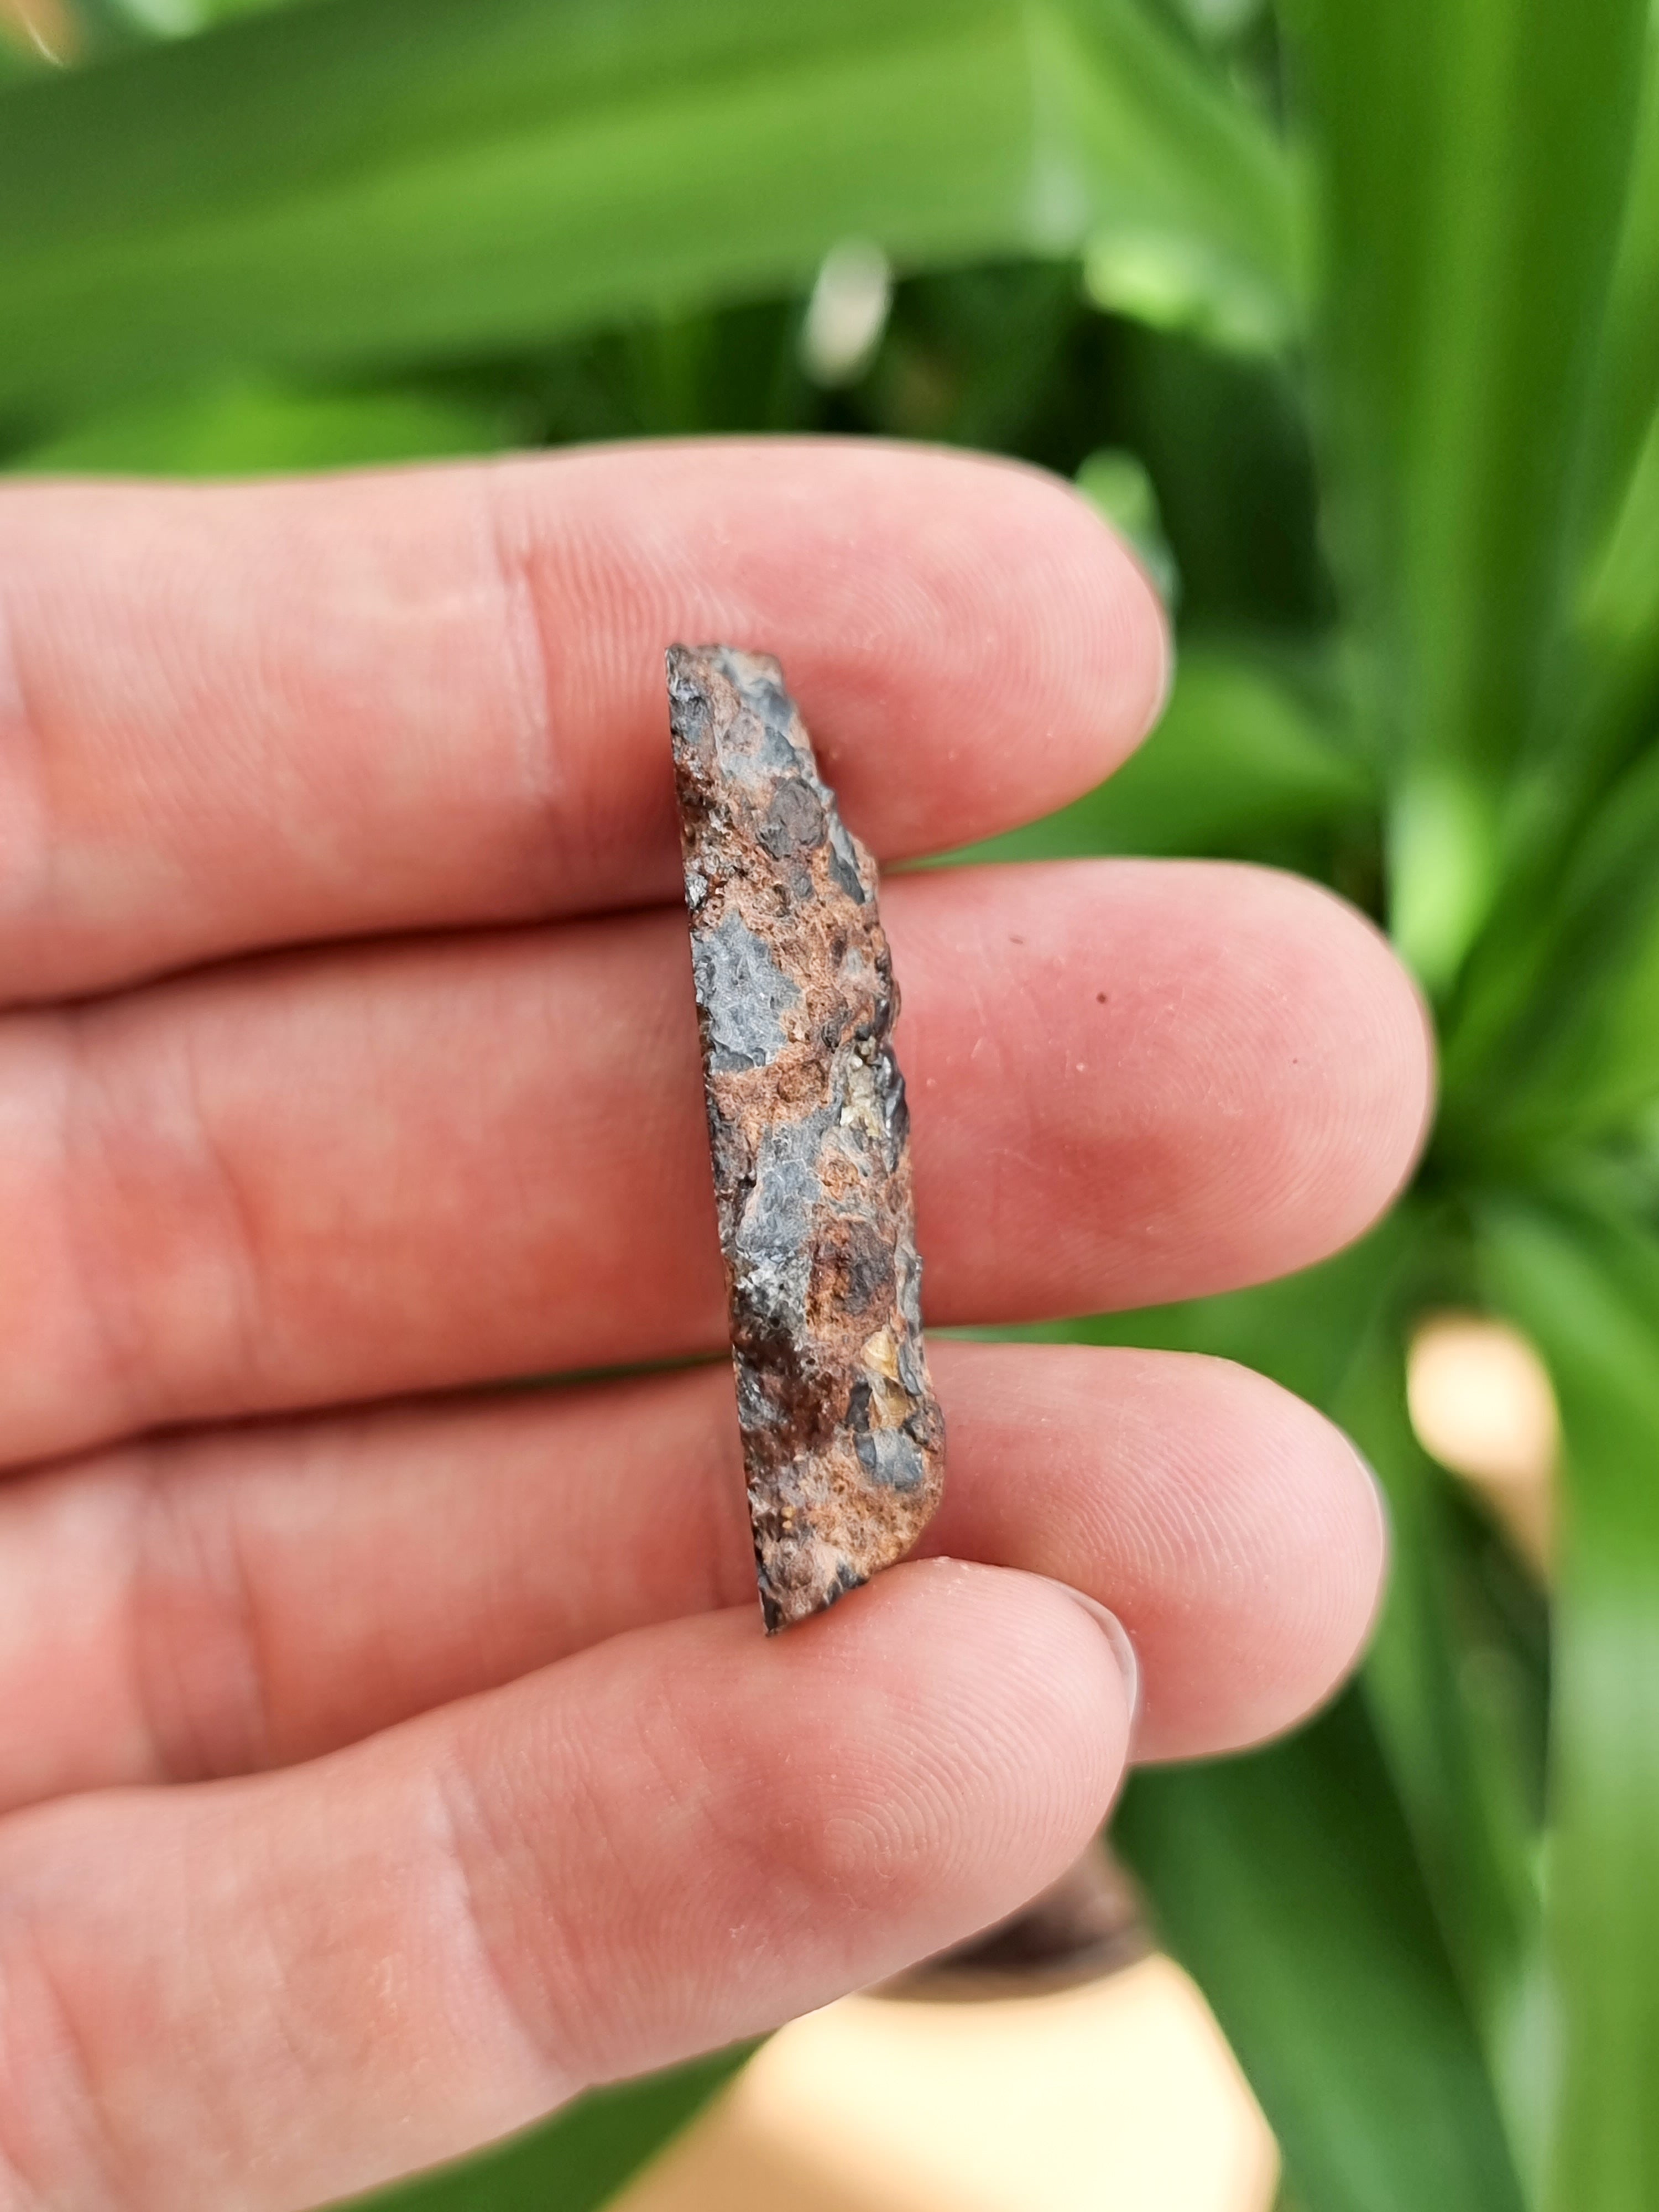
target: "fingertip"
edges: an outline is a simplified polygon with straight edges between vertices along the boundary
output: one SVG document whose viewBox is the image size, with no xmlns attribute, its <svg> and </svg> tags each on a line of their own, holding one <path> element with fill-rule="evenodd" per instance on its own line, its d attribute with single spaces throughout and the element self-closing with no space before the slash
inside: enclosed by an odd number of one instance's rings
<svg viewBox="0 0 1659 2212">
<path fill-rule="evenodd" d="M 1168 606 L 1139 555 L 1076 486 L 1054 479 L 1082 518 L 1084 539 L 1093 537 L 1092 554 L 1099 569 L 1103 605 L 1111 607 L 1119 629 L 1113 672 L 1118 684 L 1116 726 L 1121 748 L 1111 764 L 1115 767 L 1152 732 L 1162 718 L 1173 689 L 1176 669 L 1176 646 Z"/>
<path fill-rule="evenodd" d="M 788 589 L 788 612 L 771 614 L 771 634 L 849 821 L 889 860 L 937 851 L 1033 820 L 1076 799 L 1109 776 L 1148 732 L 1162 708 L 1170 669 L 1167 623 L 1156 592 L 1115 532 L 1065 479 L 1025 462 L 944 449 L 824 440 L 712 441 L 663 453 L 673 472 L 721 471 L 741 503 L 753 546 L 742 580 L 727 579 L 709 619 L 742 625 L 754 607 Z"/>
<path fill-rule="evenodd" d="M 1153 729 L 1164 711 L 1173 680 L 1173 645 L 1164 605 L 1139 561 L 1096 507 L 1064 478 L 1028 463 L 987 457 L 975 468 L 1000 480 L 994 502 L 977 486 L 973 494 L 996 520 L 979 541 L 985 572 L 977 583 L 982 604 L 1018 606 L 1025 618 L 1006 688 L 1012 742 L 1001 748 L 1004 758 L 1025 779 L 1024 790 L 1012 781 L 1000 805 L 1009 819 L 1030 819 L 1080 795 L 1112 775 Z M 1018 704 L 1023 701 L 1043 718 L 1040 727 L 1018 726 Z"/>
<path fill-rule="evenodd" d="M 725 1774 L 726 1790 L 750 1808 L 757 1863 L 787 1871 L 792 1886 L 841 1915 L 855 1914 L 871 1949 L 855 1978 L 873 1979 L 993 1923 L 1059 1876 L 1102 1824 L 1121 1780 L 1128 1750 L 1132 1698 L 1119 1652 L 1079 1595 L 1038 1574 L 938 1558 L 903 1563 L 823 1613 L 763 1643 L 726 1616 L 719 1672 L 748 1685 L 715 1722 L 696 1721 L 698 1763 Z"/>
<path fill-rule="evenodd" d="M 1137 1692 L 1134 1658 L 1118 1625 L 1091 1598 L 1048 1575 L 937 1556 L 905 1563 L 824 1620 L 821 1632 L 833 1634 L 838 1613 L 860 1672 L 907 1680 L 912 1702 L 908 1718 L 914 1735 L 945 1747 L 957 1765 L 960 1810 L 978 1801 L 960 1824 L 960 1843 L 972 1856 L 997 1835 L 1021 1855 L 1036 1846 L 1059 1872 L 1103 1818 L 1126 1765 Z"/>
<path fill-rule="evenodd" d="M 1228 1358 L 1128 1347 L 939 1344 L 934 1360 L 954 1441 L 951 1486 L 930 1537 L 970 1557 L 994 1559 L 1062 1580 L 1110 1608 L 1131 1637 L 1145 1685 L 1132 1746 L 1137 1761 L 1214 1756 L 1282 1733 L 1328 1697 L 1363 1650 L 1375 1619 L 1387 1560 L 1387 1528 L 1376 1482 L 1341 1429 L 1275 1382 Z"/>
<path fill-rule="evenodd" d="M 1159 1624 L 1150 1709 L 1137 1740 L 1137 1753 L 1149 1760 L 1217 1755 L 1267 1741 L 1299 1724 L 1337 1692 L 1362 1656 L 1375 1626 L 1386 1579 L 1389 1543 L 1382 1493 L 1373 1474 L 1345 1431 L 1326 1415 L 1267 1377 L 1230 1361 L 1177 1355 L 1191 1382 L 1200 1382 L 1214 1426 L 1206 1450 L 1218 1471 L 1210 1477 L 1220 1505 L 1213 1539 L 1233 1553 L 1232 1571 L 1217 1574 L 1206 1610 L 1211 1649 L 1191 1656 L 1172 1649 L 1174 1621 Z M 1216 1474 L 1243 1449 L 1250 1461 L 1249 1480 L 1221 1502 Z"/>
<path fill-rule="evenodd" d="M 917 1205 L 934 1322 L 980 1324 L 1163 1304 L 1263 1282 L 1321 1261 L 1360 1236 L 1401 1189 L 1423 1144 L 1432 1093 L 1430 1038 L 1417 988 L 1375 927 L 1334 894 L 1291 874 L 1242 863 L 1116 859 L 942 870 L 890 882 L 883 912 L 908 994 L 899 1039 L 914 1103 Z"/>
<path fill-rule="evenodd" d="M 1332 1093 L 1333 1184 L 1347 1184 L 1348 1206 L 1339 1211 L 1321 1252 L 1335 1249 L 1370 1228 L 1409 1182 L 1430 1133 L 1436 1107 L 1436 1042 L 1431 1014 L 1416 981 L 1376 923 L 1334 890 L 1297 878 L 1284 878 L 1313 903 L 1319 917 L 1307 934 L 1321 949 L 1333 1016 L 1345 1013 L 1347 1049 Z"/>
<path fill-rule="evenodd" d="M 1165 933 L 1165 972 L 1184 956 L 1193 974 L 1187 1005 L 1202 1002 L 1204 963 L 1225 990 L 1231 1015 L 1209 1064 L 1218 1097 L 1230 1083 L 1255 1103 L 1247 1114 L 1232 1108 L 1236 1144 L 1218 1146 L 1210 1165 L 1226 1169 L 1208 1212 L 1216 1245 L 1238 1237 L 1237 1257 L 1217 1274 L 1216 1287 L 1265 1279 L 1320 1261 L 1358 1238 L 1382 1215 L 1409 1179 L 1430 1127 L 1433 1100 L 1433 1037 L 1420 993 L 1389 943 L 1370 918 L 1332 890 L 1285 872 L 1243 863 L 1123 863 L 1154 896 L 1160 874 L 1170 890 L 1180 888 L 1210 941 L 1190 956 L 1176 955 Z M 1225 957 L 1215 959 L 1215 915 L 1225 912 Z"/>
</svg>

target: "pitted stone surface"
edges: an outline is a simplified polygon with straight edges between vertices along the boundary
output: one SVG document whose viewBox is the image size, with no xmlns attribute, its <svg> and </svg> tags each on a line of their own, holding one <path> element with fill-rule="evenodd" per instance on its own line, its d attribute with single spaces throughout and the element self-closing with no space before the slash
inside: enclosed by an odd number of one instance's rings
<svg viewBox="0 0 1659 2212">
<path fill-rule="evenodd" d="M 944 1430 L 924 1357 L 904 1085 L 889 1039 L 899 1007 L 871 857 L 845 829 L 775 659 L 722 647 L 672 647 L 667 657 L 672 738 L 718 1214 L 727 1277 L 737 1391 L 762 1610 L 769 1632 L 817 1612 L 904 1554 L 936 1509 L 943 1480 Z"/>
</svg>

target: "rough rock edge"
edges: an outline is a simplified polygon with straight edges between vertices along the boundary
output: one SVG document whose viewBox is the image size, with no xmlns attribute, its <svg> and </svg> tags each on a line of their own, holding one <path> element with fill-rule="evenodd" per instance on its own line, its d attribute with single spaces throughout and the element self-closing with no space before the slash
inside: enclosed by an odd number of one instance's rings
<svg viewBox="0 0 1659 2212">
<path fill-rule="evenodd" d="M 937 1507 L 942 1487 L 945 1428 L 924 1357 L 905 1091 L 890 1041 L 899 1004 L 870 854 L 845 829 L 775 658 L 720 647 L 672 647 L 666 654 L 674 759 L 719 1225 L 726 1271 L 737 1393 L 762 1611 L 769 1633 L 821 1610 L 907 1553 Z"/>
</svg>

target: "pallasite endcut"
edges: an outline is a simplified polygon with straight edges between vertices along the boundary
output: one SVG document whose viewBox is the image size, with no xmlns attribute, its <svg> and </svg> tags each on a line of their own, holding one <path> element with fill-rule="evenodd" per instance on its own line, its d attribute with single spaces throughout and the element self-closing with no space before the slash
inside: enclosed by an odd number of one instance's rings
<svg viewBox="0 0 1659 2212">
<path fill-rule="evenodd" d="M 845 829 L 775 659 L 722 647 L 672 647 L 666 654 L 672 732 L 718 1217 L 727 1279 L 737 1394 L 763 1616 L 769 1632 L 821 1610 L 908 1551 L 938 1504 L 943 1477 L 944 1425 L 924 1356 L 905 1090 L 890 1041 L 899 1004 L 870 854 Z"/>
</svg>

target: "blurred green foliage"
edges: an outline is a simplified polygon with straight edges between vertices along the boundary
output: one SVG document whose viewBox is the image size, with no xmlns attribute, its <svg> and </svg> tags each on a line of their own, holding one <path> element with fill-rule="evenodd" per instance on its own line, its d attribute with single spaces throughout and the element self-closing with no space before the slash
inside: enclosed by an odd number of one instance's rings
<svg viewBox="0 0 1659 2212">
<path fill-rule="evenodd" d="M 1001 858 L 1082 853 L 1226 854 L 1297 867 L 1335 886 L 1389 926 L 1435 1002 L 1446 1068 L 1440 1123 L 1412 1198 L 1366 1243 L 1304 1278 L 1188 1307 L 1071 1322 L 1048 1334 L 1206 1349 L 1256 1364 L 1343 1419 L 1376 1465 L 1395 1516 L 1393 1594 L 1361 1681 L 1303 1735 L 1240 1761 L 1138 1778 L 1117 1824 L 1169 1939 L 1206 1988 L 1278 2130 L 1301 2212 L 1651 2212 L 1659 2190 L 1659 76 L 1640 0 L 28 0 L 57 68 L 23 42 L 0 50 L 0 447 L 11 467 L 233 473 L 689 431 L 787 428 L 939 440 L 1019 454 L 1076 478 L 1126 531 L 1181 616 L 1181 670 L 1163 730 L 1111 786 L 986 849 Z M 1413 1438 L 1404 1409 L 1404 1347 L 1423 1312 L 1479 1305 L 1523 1324 L 1550 1364 L 1565 1415 L 1565 1537 L 1552 1595 Z M 724 2077 L 724 2059 L 612 2093 L 489 2160 L 410 2189 L 410 2208 L 596 2203 Z M 825 252 L 849 238 L 876 243 L 899 272 L 878 343 L 849 382 L 814 380 L 801 349 L 805 298 Z"/>
<path fill-rule="evenodd" d="M 673 2136 L 737 2071 L 756 2046 L 747 2043 L 653 2076 L 593 2092 L 550 2127 L 523 2136 L 454 2168 L 408 2183 L 370 2200 L 377 2212 L 595 2212 L 639 2166 L 644 2158 Z"/>
</svg>

